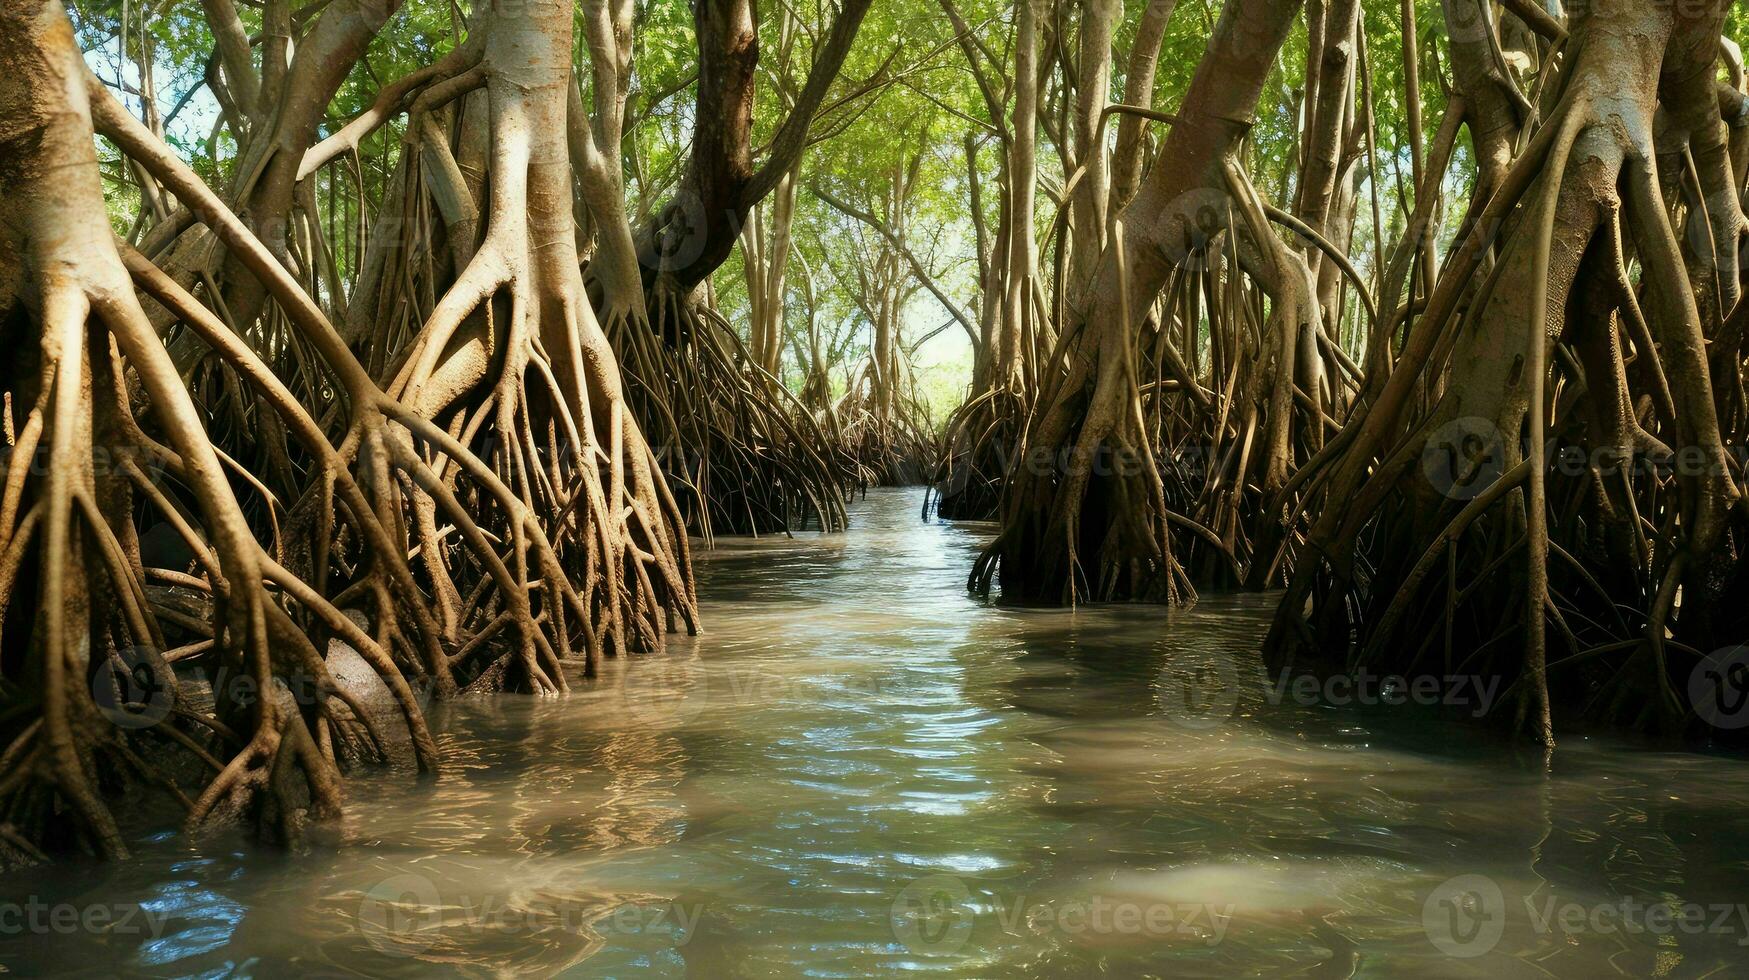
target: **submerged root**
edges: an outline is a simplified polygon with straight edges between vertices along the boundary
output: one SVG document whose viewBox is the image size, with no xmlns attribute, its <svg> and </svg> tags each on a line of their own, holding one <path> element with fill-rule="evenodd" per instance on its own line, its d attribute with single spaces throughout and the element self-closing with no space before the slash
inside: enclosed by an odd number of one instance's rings
<svg viewBox="0 0 1749 980">
<path fill-rule="evenodd" d="M 926 413 L 917 401 L 898 390 L 898 379 L 882 382 L 871 364 L 832 409 L 838 453 L 851 469 L 847 483 L 863 489 L 873 486 L 913 486 L 923 482 L 932 442 L 927 433 Z"/>
<path fill-rule="evenodd" d="M 994 387 L 964 403 L 950 418 L 936 449 L 923 511 L 926 520 L 932 510 L 938 517 L 949 520 L 986 521 L 996 517 L 1003 483 L 1019 442 L 1019 436 L 1029 410 L 1023 397 L 1007 387 Z"/>
<path fill-rule="evenodd" d="M 1563 711 L 1612 728 L 1674 732 L 1700 728 L 1708 708 L 1694 699 L 1709 653 L 1742 638 L 1741 624 L 1716 612 L 1729 589 L 1740 585 L 1745 533 L 1740 464 L 1726 447 L 1744 443 L 1741 419 L 1718 410 L 1735 379 L 1714 377 L 1704 337 L 1721 334 L 1717 283 L 1692 281 L 1656 170 L 1670 148 L 1653 144 L 1660 73 L 1683 63 L 1673 32 L 1696 28 L 1650 7 L 1589 13 L 1562 74 L 1562 96 L 1470 217 L 1391 373 L 1368 378 L 1369 398 L 1338 439 L 1343 453 L 1304 479 L 1316 519 L 1269 639 L 1268 654 L 1278 662 L 1342 651 L 1346 661 L 1409 674 L 1457 669 L 1508 681 L 1513 725 L 1538 741 L 1551 741 Z M 1701 109 L 1718 123 L 1708 46 Z M 1682 87 L 1670 82 L 1661 91 L 1671 112 L 1681 111 Z M 1629 280 L 1629 244 L 1639 269 L 1638 283 Z M 1708 220 L 1699 207 L 1685 213 L 1689 223 Z"/>
<path fill-rule="evenodd" d="M 296 844 L 308 824 L 338 812 L 340 754 L 364 721 L 327 671 L 300 618 L 339 624 L 346 618 L 260 545 L 179 374 L 140 304 L 105 218 L 94 148 L 87 74 L 58 3 L 31 2 L 0 15 L 0 85 L 11 88 L 8 103 L 32 108 L 21 129 L 0 129 L 0 155 L 9 160 L 0 228 L 19 264 L 18 289 L 0 316 L 19 335 L 21 355 L 8 371 L 8 457 L 0 512 L 0 663 L 11 703 L 0 721 L 5 766 L 0 781 L 0 818 L 26 851 L 90 851 L 107 858 L 126 855 L 125 835 L 110 802 L 134 788 L 152 786 L 180 804 L 191 831 L 228 818 L 248 818 L 277 840 Z M 147 566 L 136 524 L 141 513 L 173 530 L 190 560 L 186 569 Z M 435 750 L 411 697 L 402 697 L 418 760 L 428 771 L 436 766 Z M 407 693 L 399 673 L 373 648 L 386 671 Z M 152 407 L 148 416 L 135 408 L 136 391 Z M 195 692 L 208 686 L 211 707 Z"/>
<path fill-rule="evenodd" d="M 486 241 L 473 242 L 464 222 L 443 226 L 450 239 L 455 289 L 379 363 L 385 383 L 375 381 L 301 283 L 205 184 L 88 75 L 54 0 L 34 0 L 0 16 L 0 86 L 23 87 L 14 103 L 42 109 L 21 130 L 0 125 L 0 254 L 25 257 L 14 267 L 0 258 L 0 320 L 27 353 L 7 369 L 6 472 L 0 499 L 0 737 L 0 849 L 29 858 L 70 849 L 121 857 L 127 835 L 112 802 L 147 787 L 176 803 L 190 832 L 244 820 L 269 839 L 291 846 L 340 810 L 342 771 L 389 754 L 389 736 L 354 671 L 338 680 L 334 652 L 348 647 L 384 687 L 420 769 L 435 772 L 439 753 L 423 718 L 422 699 L 496 687 L 560 693 L 573 666 L 590 673 L 601 657 L 660 648 L 668 631 L 698 628 L 684 517 L 621 395 L 613 354 L 591 315 L 575 259 L 530 245 L 554 239 L 530 197 L 554 194 L 566 172 L 516 133 L 563 131 L 530 118 L 563 107 L 563 86 L 505 85 L 492 106 L 501 143 Z M 92 122 L 259 281 L 273 302 L 257 324 L 236 325 L 141 253 L 116 243 L 107 225 L 93 147 Z M 154 314 L 202 344 L 203 405 L 195 402 L 134 289 L 155 300 Z M 369 289 L 369 302 L 391 314 L 419 309 L 416 277 Z M 547 67 L 568 73 L 568 31 L 546 30 L 557 55 Z M 488 45 L 470 88 L 503 74 Z M 214 444 L 264 445 L 267 456 L 240 460 Z M 559 98 L 523 98 L 532 86 Z M 494 356 L 473 356 L 481 337 Z"/>
</svg>

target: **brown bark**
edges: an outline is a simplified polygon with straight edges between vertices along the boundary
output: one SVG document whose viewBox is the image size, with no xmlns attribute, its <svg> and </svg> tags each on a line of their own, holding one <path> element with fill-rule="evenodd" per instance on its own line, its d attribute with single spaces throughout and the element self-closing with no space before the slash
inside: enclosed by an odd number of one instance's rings
<svg viewBox="0 0 1749 980">
<path fill-rule="evenodd" d="M 1110 97 L 1112 65 L 1112 37 L 1116 21 L 1122 18 L 1120 0 L 1083 0 L 1074 122 L 1075 160 L 1083 173 L 1072 201 L 1073 244 L 1071 249 L 1067 295 L 1078 298 L 1094 276 L 1104 248 L 1112 184 L 1111 167 L 1103 137 L 1103 114 Z"/>
<path fill-rule="evenodd" d="M 6 721 L 6 771 L 0 781 L 7 812 L 26 820 L 22 837 L 119 856 L 127 849 L 102 794 L 135 779 L 171 787 L 194 830 L 229 816 L 253 813 L 270 835 L 291 842 L 308 820 L 334 816 L 339 804 L 336 741 L 352 741 L 334 707 L 348 698 L 328 675 L 308 632 L 278 603 L 295 601 L 303 613 L 346 635 L 399 692 L 422 764 L 434 764 L 434 747 L 391 659 L 304 581 L 288 573 L 257 541 L 197 409 L 134 293 L 137 253 L 120 254 L 107 220 L 93 142 L 93 117 L 134 128 L 120 143 L 136 149 L 153 135 L 121 110 L 87 71 L 57 0 L 25 0 L 0 15 L 0 239 L 16 246 L 20 262 L 7 265 L 1 320 L 32 337 L 31 376 L 10 378 L 6 390 L 29 421 L 9 435 L 15 460 L 43 452 L 44 468 L 8 466 L 0 515 L 0 613 L 9 627 L 0 641 L 6 676 L 31 679 L 41 714 Z M 207 637 L 176 652 L 179 657 L 208 656 L 249 677 L 262 692 L 279 679 L 310 698 L 288 708 L 272 697 L 238 701 L 235 690 L 216 690 L 217 717 L 192 711 L 166 664 L 165 638 L 173 632 Z M 176 525 L 195 557 L 195 575 L 144 567 L 133 523 L 136 498 Z M 151 269 L 157 298 L 184 305 L 243 372 L 261 372 L 259 360 L 165 276 Z M 160 766 L 180 745 L 212 767 L 196 798 L 183 795 Z M 138 724 L 117 718 L 141 694 L 182 715 Z M 195 591 L 194 616 L 142 587 L 148 577 Z M 180 180 L 137 151 L 132 158 L 181 197 Z M 121 679 L 145 668 L 163 688 L 124 692 Z M 131 390 L 149 399 L 155 440 L 135 419 Z M 179 488 L 159 487 L 144 471 L 159 466 L 174 475 Z M 28 589 L 15 589 L 21 560 L 40 570 Z M 286 597 L 270 598 L 268 581 Z"/>
<path fill-rule="evenodd" d="M 1188 580 L 1173 554 L 1171 530 L 1153 440 L 1141 413 L 1135 351 L 1139 331 L 1136 316 L 1151 308 L 1179 262 L 1205 233 L 1197 226 L 1199 205 L 1226 200 L 1232 156 L 1256 106 L 1272 62 L 1292 26 L 1299 4 L 1233 0 L 1226 6 L 1157 161 L 1141 191 L 1120 216 L 1121 229 L 1088 294 L 1088 305 L 1062 333 L 1057 347 L 1064 374 L 1043 390 L 1026 438 L 1030 458 L 1012 462 L 1002 513 L 1003 530 L 972 572 L 973 587 L 986 587 L 1000 573 L 1003 595 L 1023 600 L 1072 603 L 1084 597 L 1133 597 L 1175 601 L 1189 592 Z M 1277 355 L 1278 372 L 1291 380 L 1292 343 L 1283 341 Z M 1305 309 L 1281 302 L 1291 325 L 1303 329 Z M 1167 359 L 1178 358 L 1167 338 Z"/>
<path fill-rule="evenodd" d="M 857 34 L 872 0 L 846 0 L 817 53 L 809 76 L 792 109 L 772 141 L 766 160 L 755 170 L 752 155 L 752 119 L 758 58 L 758 16 L 752 0 L 694 4 L 699 63 L 698 99 L 695 107 L 693 140 L 685 179 L 678 194 L 636 235 L 646 291 L 660 276 L 670 277 L 676 294 L 687 295 L 729 257 L 750 209 L 772 191 L 795 166 L 806 145 L 808 131 Z"/>
<path fill-rule="evenodd" d="M 1716 284 L 1685 266 L 1659 177 L 1659 159 L 1682 159 L 1689 138 L 1718 146 L 1716 97 L 1698 110 L 1695 78 L 1712 71 L 1721 6 L 1709 5 L 1692 21 L 1668 7 L 1621 5 L 1586 9 L 1574 20 L 1558 102 L 1521 149 L 1497 143 L 1504 156 L 1484 168 L 1490 196 L 1479 199 L 1394 367 L 1376 359 L 1363 407 L 1349 421 L 1321 490 L 1305 554 L 1318 556 L 1294 575 L 1269 644 L 1278 658 L 1317 648 L 1338 649 L 1358 629 L 1363 662 L 1413 661 L 1440 637 L 1473 650 L 1471 665 L 1519 680 L 1518 724 L 1540 742 L 1553 740 L 1556 701 L 1583 695 L 1590 718 L 1609 717 L 1631 725 L 1680 723 L 1685 710 L 1667 630 L 1702 650 L 1717 645 L 1711 610 L 1720 548 L 1740 500 L 1713 394 L 1701 312 Z M 1644 478 L 1636 462 L 1668 457 L 1687 459 L 1672 485 Z M 1600 599 L 1599 619 L 1581 623 L 1561 612 Z M 1470 111 L 1472 134 L 1486 147 L 1497 133 Z M 1563 452 L 1587 461 L 1580 475 L 1562 472 Z M 1641 282 L 1630 281 L 1625 239 L 1640 262 Z M 1630 651 L 1610 666 L 1593 659 L 1598 650 Z M 1368 586 L 1355 590 L 1355 565 L 1365 555 Z M 1690 230 L 1710 227 L 1703 208 L 1687 216 Z M 1498 78 L 1464 94 L 1488 101 Z M 1687 115 L 1692 124 L 1655 126 L 1659 116 Z M 1593 575 L 1577 557 L 1607 553 Z M 1664 514 L 1656 535 L 1641 515 Z M 1579 667 L 1555 674 L 1557 654 Z M 1500 643 L 1503 617 L 1517 643 Z M 1430 407 L 1417 406 L 1417 390 L 1433 393 Z"/>
<path fill-rule="evenodd" d="M 1123 103 L 1129 105 L 1151 107 L 1161 47 L 1172 13 L 1176 6 L 1176 0 L 1147 0 L 1127 62 Z M 1126 115 L 1119 121 L 1116 146 L 1112 166 L 1112 208 L 1119 211 L 1130 202 L 1141 185 L 1146 148 L 1145 119 L 1135 115 Z"/>
</svg>

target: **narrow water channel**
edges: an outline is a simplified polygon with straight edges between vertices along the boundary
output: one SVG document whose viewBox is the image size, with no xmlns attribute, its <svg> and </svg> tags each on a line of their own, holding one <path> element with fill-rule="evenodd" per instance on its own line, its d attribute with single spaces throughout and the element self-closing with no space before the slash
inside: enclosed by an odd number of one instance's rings
<svg viewBox="0 0 1749 980">
<path fill-rule="evenodd" d="M 0 971 L 169 976 L 524 975 L 696 977 L 1029 976 L 1727 976 L 1749 972 L 1749 763 L 1570 738 L 1550 759 L 1400 701 L 1387 682 L 1285 692 L 1261 676 L 1255 652 L 1267 624 L 1268 597 L 1213 598 L 1182 614 L 1135 606 L 1045 613 L 994 608 L 967 597 L 962 583 L 980 533 L 918 520 L 919 492 L 881 491 L 855 506 L 848 535 L 730 542 L 698 560 L 709 634 L 615 668 L 566 699 L 495 696 L 432 709 L 450 766 L 433 785 L 388 772 L 352 777 L 342 843 L 290 858 L 230 839 L 193 844 L 170 832 L 144 844 L 133 862 L 19 873 L 0 881 L 12 921 L 0 921 Z M 1482 688 L 1439 699 L 1485 707 Z"/>
</svg>

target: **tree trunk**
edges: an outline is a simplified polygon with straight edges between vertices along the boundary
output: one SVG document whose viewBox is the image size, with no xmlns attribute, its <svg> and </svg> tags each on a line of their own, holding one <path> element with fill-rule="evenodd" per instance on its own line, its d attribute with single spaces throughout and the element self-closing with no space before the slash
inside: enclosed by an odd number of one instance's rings
<svg viewBox="0 0 1749 980">
<path fill-rule="evenodd" d="M 1192 589 L 1174 554 L 1164 487 L 1155 460 L 1155 438 L 1141 415 L 1138 370 L 1139 315 L 1151 309 L 1180 261 L 1207 247 L 1212 213 L 1225 220 L 1233 158 L 1277 53 L 1293 23 L 1299 4 L 1229 0 L 1157 161 L 1141 191 L 1122 213 L 1113 246 L 1101 262 L 1086 304 L 1057 340 L 1064 373 L 1044 387 L 1027 431 L 1027 458 L 1011 461 L 1002 509 L 1002 531 L 971 572 L 972 588 L 986 590 L 999 573 L 1005 598 L 1072 604 L 1084 598 L 1134 597 L 1176 601 Z M 1272 410 L 1279 411 L 1281 390 L 1291 391 L 1293 331 L 1303 332 L 1310 309 L 1278 296 L 1278 376 Z M 1171 339 L 1163 339 L 1168 359 L 1177 359 Z"/>
<path fill-rule="evenodd" d="M 1473 107 L 1512 102 L 1497 91 L 1504 77 L 1458 67 L 1469 120 L 1491 196 L 1477 198 L 1459 241 L 1387 380 L 1368 379 L 1371 395 L 1349 421 L 1328 472 L 1317 473 L 1323 505 L 1288 593 L 1270 638 L 1271 655 L 1284 659 L 1307 649 L 1347 650 L 1347 637 L 1358 632 L 1361 661 L 1393 666 L 1411 661 L 1438 639 L 1475 651 L 1469 667 L 1518 680 L 1518 725 L 1541 742 L 1553 739 L 1554 705 L 1564 694 L 1589 701 L 1588 720 L 1610 717 L 1630 725 L 1681 724 L 1688 710 L 1668 639 L 1671 631 L 1701 651 L 1723 642 L 1707 613 L 1727 576 L 1720 574 L 1722 543 L 1743 533 L 1739 490 L 1726 454 L 1698 301 L 1714 284 L 1690 278 L 1661 188 L 1659 159 L 1682 159 L 1691 140 L 1717 161 L 1716 94 L 1701 96 L 1693 78 L 1712 74 L 1724 4 L 1689 10 L 1627 5 L 1587 8 L 1573 22 L 1556 101 L 1522 148 L 1500 138 L 1505 121 Z M 1551 623 L 1579 665 L 1559 677 L 1551 673 Z M 1638 476 L 1647 461 L 1680 459 L 1672 486 Z M 1455 50 L 1469 14 L 1447 8 Z M 1655 538 L 1638 515 L 1666 514 Z M 1659 109 L 1692 125 L 1655 127 Z M 1639 287 L 1628 278 L 1630 253 L 1640 260 Z M 1418 389 L 1438 393 L 1426 410 L 1413 397 Z M 1577 622 L 1559 609 L 1580 609 L 1597 619 Z M 1363 587 L 1354 568 L 1363 557 L 1370 567 Z M 1600 663 L 1592 650 L 1627 650 Z M 1705 214 L 1689 213 L 1690 227 L 1706 226 Z M 1740 228 L 1727 210 L 1726 231 Z"/>
</svg>

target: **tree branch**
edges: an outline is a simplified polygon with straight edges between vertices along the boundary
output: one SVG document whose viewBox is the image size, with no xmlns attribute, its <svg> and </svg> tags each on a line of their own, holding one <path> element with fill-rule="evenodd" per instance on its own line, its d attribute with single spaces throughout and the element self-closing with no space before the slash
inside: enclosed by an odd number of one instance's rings
<svg viewBox="0 0 1749 980">
<path fill-rule="evenodd" d="M 828 36 L 826 43 L 817 55 L 804 88 L 798 97 L 794 108 L 772 142 L 771 155 L 741 190 L 741 203 L 746 208 L 763 199 L 794 166 L 796 159 L 807 145 L 807 137 L 814 118 L 838 74 L 873 0 L 845 0 Z"/>
<path fill-rule="evenodd" d="M 840 199 L 818 185 L 810 185 L 810 190 L 819 200 L 845 215 L 861 222 L 882 235 L 888 242 L 908 263 L 919 280 L 965 330 L 975 350 L 981 347 L 981 335 L 977 325 L 948 295 L 910 248 L 877 216 Z"/>
</svg>

